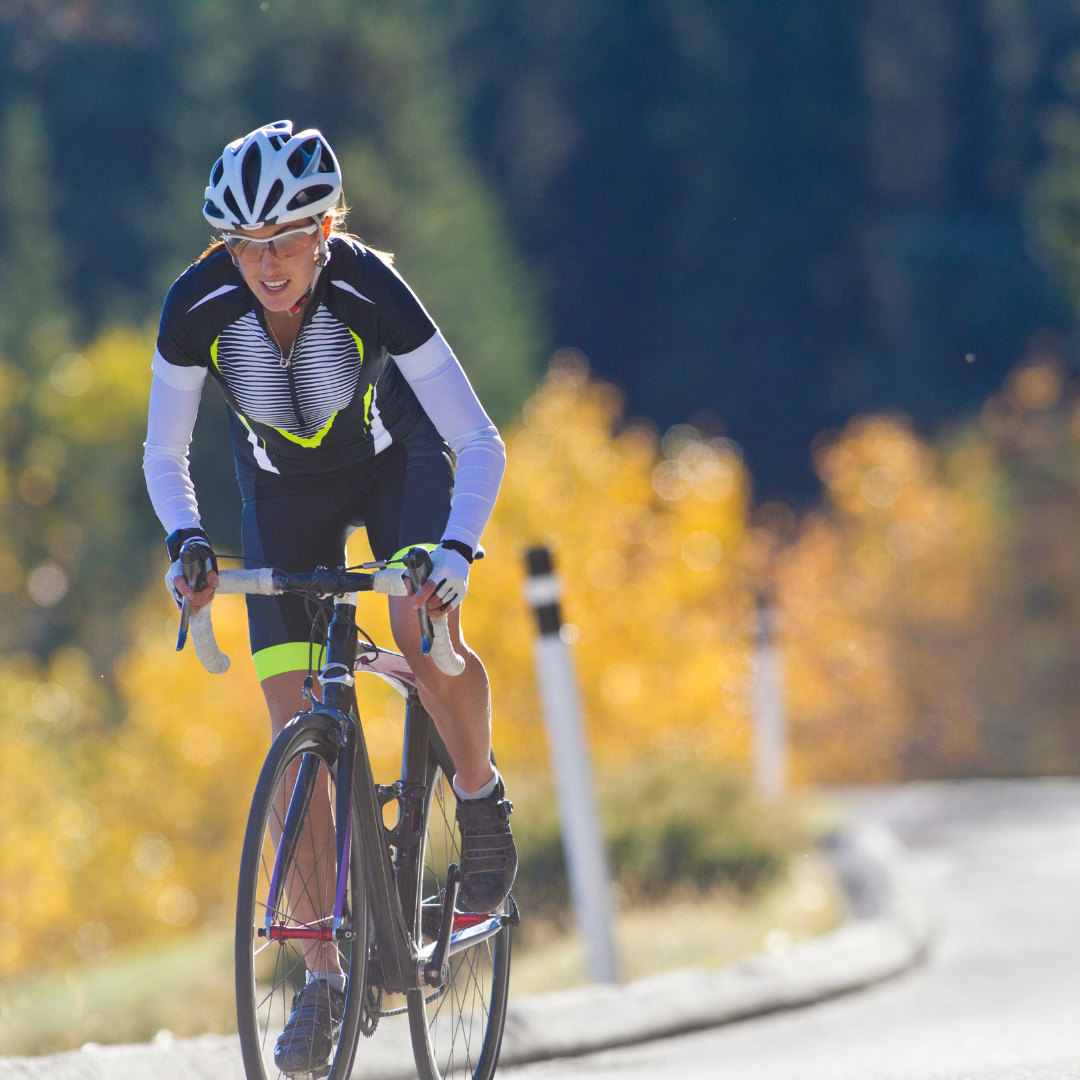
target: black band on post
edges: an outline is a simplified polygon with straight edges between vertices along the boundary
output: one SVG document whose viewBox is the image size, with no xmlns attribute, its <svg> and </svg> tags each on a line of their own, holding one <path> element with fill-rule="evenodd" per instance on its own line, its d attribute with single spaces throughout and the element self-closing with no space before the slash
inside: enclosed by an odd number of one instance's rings
<svg viewBox="0 0 1080 1080">
<path fill-rule="evenodd" d="M 554 575 L 553 561 L 550 550 L 545 546 L 537 546 L 528 550 L 525 557 L 528 579 L 526 586 L 526 596 L 533 608 L 541 636 L 558 635 L 562 625 L 562 617 L 558 600 L 560 589 L 559 584 Z"/>
</svg>

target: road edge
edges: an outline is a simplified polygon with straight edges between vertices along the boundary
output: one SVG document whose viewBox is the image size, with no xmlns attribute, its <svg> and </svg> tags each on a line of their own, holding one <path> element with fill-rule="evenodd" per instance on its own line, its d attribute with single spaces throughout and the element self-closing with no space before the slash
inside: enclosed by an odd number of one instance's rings
<svg viewBox="0 0 1080 1080">
<path fill-rule="evenodd" d="M 582 987 L 514 1001 L 510 1004 L 500 1063 L 507 1065 L 572 1056 L 678 1035 L 788 1008 L 807 1005 L 862 988 L 904 972 L 924 958 L 934 932 L 929 911 L 906 850 L 891 830 L 879 821 L 860 818 L 832 836 L 826 845 L 848 897 L 848 920 L 837 930 L 806 942 L 779 956 L 757 956 L 723 969 L 691 969 L 654 976 L 619 985 Z"/>
<path fill-rule="evenodd" d="M 932 918 L 907 851 L 889 828 L 877 820 L 865 818 L 850 822 L 825 843 L 847 895 L 848 920 L 837 930 L 799 945 L 781 956 L 756 956 L 726 968 L 682 970 L 618 985 L 593 985 L 513 1000 L 510 1004 L 500 1058 L 503 1066 L 574 1056 L 683 1034 L 777 1011 L 807 1005 L 862 988 L 902 973 L 923 959 L 933 936 Z M 157 1080 L 243 1080 L 237 1037 L 208 1035 L 175 1041 L 164 1031 L 154 1043 L 130 1046 L 87 1046 L 82 1050 L 38 1057 L 0 1058 L 0 1080 L 140 1080 L 151 1075 Z M 354 1075 L 369 1080 L 402 1080 L 416 1075 L 407 1039 L 392 1037 L 380 1047 L 378 1039 L 362 1047 Z"/>
</svg>

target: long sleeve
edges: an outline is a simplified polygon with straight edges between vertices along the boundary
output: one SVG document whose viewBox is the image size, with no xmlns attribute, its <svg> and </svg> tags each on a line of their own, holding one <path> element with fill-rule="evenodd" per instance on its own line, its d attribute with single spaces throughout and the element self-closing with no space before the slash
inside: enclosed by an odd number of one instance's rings
<svg viewBox="0 0 1080 1080">
<path fill-rule="evenodd" d="M 200 515 L 194 487 L 190 477 L 188 453 L 202 395 L 201 381 L 193 388 L 191 376 L 187 376 L 187 386 L 183 388 L 173 384 L 181 379 L 169 379 L 169 372 L 160 370 L 161 360 L 155 356 L 155 371 L 151 386 L 147 437 L 144 447 L 143 467 L 148 491 L 155 510 L 167 533 L 183 528 L 200 527 Z"/>
<path fill-rule="evenodd" d="M 443 539 L 461 541 L 475 551 L 491 515 L 505 470 L 506 458 L 505 445 L 485 412 L 460 364 L 441 333 L 437 333 L 416 350 L 393 358 L 437 430 L 455 452 L 457 463 L 452 507 Z"/>
</svg>

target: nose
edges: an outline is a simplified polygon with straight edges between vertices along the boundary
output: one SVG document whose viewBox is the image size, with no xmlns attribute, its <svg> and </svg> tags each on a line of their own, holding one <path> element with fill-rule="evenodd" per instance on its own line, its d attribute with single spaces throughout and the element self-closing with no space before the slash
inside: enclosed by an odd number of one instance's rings
<svg viewBox="0 0 1080 1080">
<path fill-rule="evenodd" d="M 264 246 L 260 261 L 260 269 L 263 274 L 270 274 L 276 271 L 278 264 L 278 260 L 271 252 L 268 246 Z"/>
</svg>

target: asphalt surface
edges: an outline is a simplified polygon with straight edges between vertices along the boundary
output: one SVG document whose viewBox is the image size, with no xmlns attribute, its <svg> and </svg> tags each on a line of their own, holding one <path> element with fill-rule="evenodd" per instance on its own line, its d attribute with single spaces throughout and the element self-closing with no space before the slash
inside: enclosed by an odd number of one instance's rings
<svg viewBox="0 0 1080 1080">
<path fill-rule="evenodd" d="M 699 1033 L 581 1057 L 499 1070 L 504 1080 L 584 1080 L 599 1077 L 762 1080 L 1080 1080 L 1080 781 L 976 781 L 849 793 L 852 802 L 888 822 L 915 854 L 922 887 L 929 893 L 938 925 L 929 959 L 915 970 L 876 987 L 792 1012 L 779 1013 Z"/>
</svg>

